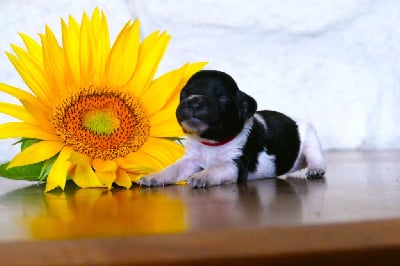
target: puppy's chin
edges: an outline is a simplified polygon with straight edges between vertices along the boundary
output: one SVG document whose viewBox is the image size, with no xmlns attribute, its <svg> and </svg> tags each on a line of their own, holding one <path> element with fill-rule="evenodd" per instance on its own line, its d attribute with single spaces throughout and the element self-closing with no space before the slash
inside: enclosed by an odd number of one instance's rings
<svg viewBox="0 0 400 266">
<path fill-rule="evenodd" d="M 208 125 L 204 122 L 197 118 L 190 118 L 192 119 L 185 120 L 180 122 L 181 126 L 186 134 L 194 134 L 198 135 L 204 132 L 208 129 Z"/>
</svg>

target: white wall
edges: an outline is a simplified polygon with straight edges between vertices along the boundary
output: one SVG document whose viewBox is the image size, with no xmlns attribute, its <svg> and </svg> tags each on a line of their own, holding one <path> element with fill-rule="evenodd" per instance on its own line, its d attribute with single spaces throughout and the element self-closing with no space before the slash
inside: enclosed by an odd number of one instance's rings
<svg viewBox="0 0 400 266">
<path fill-rule="evenodd" d="M 398 106 L 400 102 L 400 1 L 394 0 L 288 0 L 284 1 L 234 0 L 217 1 L 211 0 L 191 1 L 165 0 L 145 0 L 81 1 L 59 0 L 55 1 L 21 0 L 6 1 L 0 0 L 0 17 L 1 51 L 9 50 L 9 43 L 22 44 L 16 32 L 23 32 L 32 35 L 42 32 L 46 23 L 59 34 L 59 18 L 71 14 L 80 19 L 82 11 L 91 12 L 96 4 L 107 13 L 113 38 L 128 19 L 137 17 L 141 20 L 143 35 L 158 29 L 167 30 L 173 37 L 158 72 L 162 73 L 187 61 L 209 61 L 207 68 L 226 71 L 235 78 L 240 88 L 256 98 L 261 109 L 272 109 L 312 121 L 318 129 L 324 149 L 375 148 L 400 148 L 400 114 Z M 25 87 L 3 53 L 0 56 L 0 81 L 18 86 Z M 1 150 L 8 148 L 9 143 L 0 141 Z M 0 95 L 2 100 L 10 98 Z M 7 119 L 1 116 L 0 122 Z"/>
</svg>

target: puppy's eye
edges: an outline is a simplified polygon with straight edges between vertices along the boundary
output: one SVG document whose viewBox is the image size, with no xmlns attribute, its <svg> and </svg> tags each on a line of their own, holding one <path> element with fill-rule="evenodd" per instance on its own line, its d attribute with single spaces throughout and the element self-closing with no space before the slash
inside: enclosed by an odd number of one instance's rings
<svg viewBox="0 0 400 266">
<path fill-rule="evenodd" d="M 218 97 L 218 101 L 222 102 L 226 102 L 230 101 L 230 98 L 227 96 L 223 95 Z"/>
</svg>

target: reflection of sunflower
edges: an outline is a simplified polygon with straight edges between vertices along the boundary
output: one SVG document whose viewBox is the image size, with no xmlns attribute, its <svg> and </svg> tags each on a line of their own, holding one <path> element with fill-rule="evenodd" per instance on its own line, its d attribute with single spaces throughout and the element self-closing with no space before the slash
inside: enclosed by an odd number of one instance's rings
<svg viewBox="0 0 400 266">
<path fill-rule="evenodd" d="M 46 192 L 58 187 L 64 188 L 66 179 L 71 178 L 79 187 L 111 187 L 114 182 L 119 186 L 129 187 L 143 175 L 162 168 L 176 160 L 182 153 L 182 147 L 168 139 L 183 135 L 175 117 L 175 109 L 178 103 L 179 91 L 191 75 L 203 67 L 205 63 L 186 64 L 153 80 L 155 73 L 167 46 L 170 36 L 165 33 L 153 32 L 140 43 L 139 21 L 129 22 L 123 27 L 112 47 L 110 44 L 107 20 L 104 14 L 95 8 L 91 18 L 84 14 L 80 26 L 72 16 L 68 22 L 61 20 L 62 32 L 62 45 L 60 45 L 50 28 L 46 27 L 45 33 L 40 35 L 40 44 L 28 36 L 21 34 L 26 49 L 12 44 L 13 54 L 7 53 L 10 60 L 32 92 L 32 94 L 6 84 L 0 84 L 0 90 L 17 98 L 23 106 L 0 102 L 0 111 L 21 120 L 0 125 L 0 138 L 11 138 L 20 137 L 24 141 L 29 140 L 30 145 L 15 157 L 10 163 L 9 168 L 43 162 L 46 167 L 42 172 L 48 172 Z"/>
<path fill-rule="evenodd" d="M 179 233 L 186 230 L 185 212 L 183 202 L 176 198 L 172 198 L 160 192 L 144 192 L 138 189 L 107 191 L 103 189 L 87 189 L 85 190 L 79 190 L 72 193 L 48 193 L 44 195 L 46 201 L 40 206 L 45 206 L 40 214 L 29 220 L 31 234 L 34 239 L 62 239 L 90 237 L 140 235 L 174 233 Z"/>
</svg>

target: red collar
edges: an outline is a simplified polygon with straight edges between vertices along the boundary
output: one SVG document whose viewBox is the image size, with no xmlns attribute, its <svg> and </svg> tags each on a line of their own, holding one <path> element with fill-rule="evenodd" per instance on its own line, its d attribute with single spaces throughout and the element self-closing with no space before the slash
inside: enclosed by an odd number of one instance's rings
<svg viewBox="0 0 400 266">
<path fill-rule="evenodd" d="M 204 144 L 202 145 L 211 146 L 221 146 L 229 142 L 234 139 L 237 135 L 235 135 L 227 139 L 220 142 L 213 142 L 201 141 L 200 143 Z"/>
</svg>

